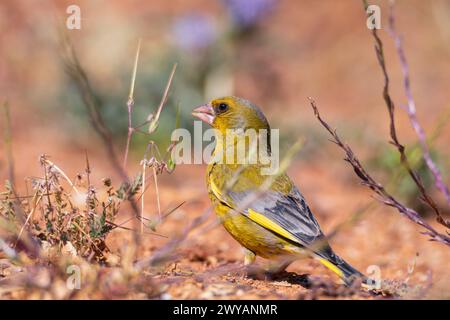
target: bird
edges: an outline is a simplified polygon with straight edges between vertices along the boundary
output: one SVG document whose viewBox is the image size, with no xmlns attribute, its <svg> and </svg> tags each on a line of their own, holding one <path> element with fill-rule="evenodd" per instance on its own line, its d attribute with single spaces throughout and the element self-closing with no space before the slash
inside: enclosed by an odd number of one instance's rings
<svg viewBox="0 0 450 320">
<path fill-rule="evenodd" d="M 326 267 L 338 275 L 345 285 L 352 285 L 357 278 L 365 283 L 367 278 L 333 251 L 305 199 L 290 177 L 284 172 L 272 176 L 261 174 L 263 165 L 258 159 L 254 163 L 242 161 L 235 164 L 238 145 L 245 137 L 249 130 L 266 132 L 261 136 L 266 150 L 260 154 L 268 156 L 279 150 L 271 150 L 270 137 L 270 126 L 264 114 L 258 106 L 245 99 L 234 96 L 226 96 L 197 107 L 192 111 L 192 115 L 211 126 L 216 134 L 216 143 L 211 160 L 207 167 L 206 180 L 208 194 L 215 212 L 225 229 L 244 249 L 244 266 L 249 267 L 254 264 L 257 255 L 272 262 L 266 273 L 273 275 L 281 273 L 293 262 L 305 257 L 315 258 Z M 252 153 L 247 145 L 244 150 L 247 157 Z M 232 156 L 228 158 L 228 151 L 233 151 Z M 261 191 L 261 187 L 266 183 L 267 187 Z"/>
</svg>

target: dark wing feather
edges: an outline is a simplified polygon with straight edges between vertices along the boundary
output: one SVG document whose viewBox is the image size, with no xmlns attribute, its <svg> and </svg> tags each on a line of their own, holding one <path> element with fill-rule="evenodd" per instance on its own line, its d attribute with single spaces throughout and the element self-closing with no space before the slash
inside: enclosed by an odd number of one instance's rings
<svg viewBox="0 0 450 320">
<path fill-rule="evenodd" d="M 323 234 L 318 223 L 306 203 L 303 197 L 294 185 L 287 196 L 279 192 L 269 190 L 259 198 L 249 204 L 241 213 L 248 216 L 249 209 L 263 215 L 293 235 L 301 245 L 307 246 L 317 240 L 322 238 Z M 247 192 L 228 192 L 228 197 L 230 197 L 233 203 L 239 208 L 241 203 L 242 205 L 247 197 L 251 194 Z"/>
</svg>

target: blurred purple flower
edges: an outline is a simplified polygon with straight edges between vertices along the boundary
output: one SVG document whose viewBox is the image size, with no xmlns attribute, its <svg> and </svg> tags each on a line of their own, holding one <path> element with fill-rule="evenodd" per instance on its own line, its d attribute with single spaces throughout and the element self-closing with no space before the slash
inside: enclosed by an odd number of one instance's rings
<svg viewBox="0 0 450 320">
<path fill-rule="evenodd" d="M 178 18 L 173 27 L 173 32 L 175 44 L 182 49 L 190 51 L 194 51 L 208 47 L 216 38 L 216 31 L 214 25 L 208 16 L 198 13 L 191 13 Z"/>
<path fill-rule="evenodd" d="M 221 0 L 225 5 L 230 13 L 233 20 L 237 25 L 241 27 L 246 28 L 253 26 L 270 13 L 271 13 L 274 7 L 278 0 Z"/>
</svg>

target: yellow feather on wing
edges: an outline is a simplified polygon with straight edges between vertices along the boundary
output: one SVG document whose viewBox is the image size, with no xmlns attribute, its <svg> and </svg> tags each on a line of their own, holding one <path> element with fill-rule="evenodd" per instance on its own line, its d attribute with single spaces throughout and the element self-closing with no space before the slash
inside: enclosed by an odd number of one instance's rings
<svg viewBox="0 0 450 320">
<path fill-rule="evenodd" d="M 269 230 L 287 239 L 296 243 L 300 243 L 298 239 L 282 227 L 273 221 L 262 214 L 255 211 L 249 208 L 248 210 L 248 214 L 244 215 L 246 216 L 256 223 Z M 210 179 L 210 183 L 211 189 L 215 196 L 222 201 L 226 203 L 223 198 L 219 189 L 212 179 Z"/>
<path fill-rule="evenodd" d="M 249 208 L 247 217 L 248 217 L 253 221 L 257 223 L 267 229 L 281 236 L 294 242 L 299 243 L 298 239 L 297 239 L 291 234 L 283 228 L 268 218 L 261 214 Z M 344 275 L 342 271 L 336 266 L 331 262 L 321 257 L 317 257 L 318 261 L 342 278 Z"/>
<path fill-rule="evenodd" d="M 296 243 L 299 243 L 298 239 L 282 227 L 273 221 L 262 214 L 255 211 L 251 209 L 248 209 L 248 213 L 249 214 L 245 215 L 253 221 L 265 228 L 279 235 Z"/>
</svg>

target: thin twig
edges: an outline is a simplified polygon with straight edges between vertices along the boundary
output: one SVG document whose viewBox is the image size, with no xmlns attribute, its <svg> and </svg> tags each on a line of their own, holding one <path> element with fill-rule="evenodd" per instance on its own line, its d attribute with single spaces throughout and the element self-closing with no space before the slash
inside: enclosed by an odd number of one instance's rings
<svg viewBox="0 0 450 320">
<path fill-rule="evenodd" d="M 394 7 L 393 2 L 390 3 L 389 26 L 389 32 L 394 41 L 402 69 L 403 77 L 403 83 L 406 99 L 407 97 L 407 113 L 411 123 L 418 137 L 425 162 L 434 178 L 437 189 L 443 193 L 449 205 L 450 205 L 450 192 L 443 180 L 442 175 L 438 167 L 432 159 L 425 132 L 417 118 L 416 105 L 412 93 L 410 85 L 410 76 L 409 69 L 402 43 L 402 37 L 396 32 L 395 24 Z M 449 227 L 448 224 L 445 226 Z"/>
<path fill-rule="evenodd" d="M 58 167 L 58 166 L 48 159 L 46 155 L 41 155 L 40 160 L 41 163 L 48 165 L 56 170 L 69 184 L 73 190 L 77 193 L 79 193 L 78 189 L 76 187 L 63 170 Z M 46 192 L 50 195 L 52 193 L 50 192 Z"/>
<path fill-rule="evenodd" d="M 48 181 L 48 176 L 47 163 L 45 162 L 43 162 L 44 175 L 45 181 L 45 185 L 47 197 L 47 206 L 48 210 L 52 213 L 52 219 L 53 217 L 53 208 L 50 195 L 49 196 L 50 190 L 50 185 Z M 51 169 L 51 166 L 50 167 Z"/>
<path fill-rule="evenodd" d="M 11 197 L 9 196 L 4 198 L 0 198 L 0 201 L 9 200 L 14 200 L 29 199 L 35 197 L 31 195 L 27 195 L 29 196 L 25 196 Z M 57 193 L 53 193 L 53 192 L 48 194 L 46 193 L 41 194 L 44 196 L 52 195 L 54 195 Z M 1 196 L 1 192 L 0 194 Z"/>
<path fill-rule="evenodd" d="M 131 228 L 125 227 L 119 224 L 116 224 L 110 221 L 106 220 L 105 219 L 105 223 L 106 223 L 115 229 L 116 228 L 125 230 L 133 232 L 139 232 L 141 231 L 137 231 Z M 168 238 L 168 237 L 162 234 L 155 233 L 153 232 L 144 232 L 144 234 L 155 236 L 158 236 L 164 238 Z"/>
<path fill-rule="evenodd" d="M 355 173 L 362 182 L 362 184 L 373 190 L 378 195 L 377 200 L 387 205 L 395 208 L 404 216 L 427 230 L 423 233 L 429 236 L 431 240 L 440 242 L 450 247 L 450 237 L 437 231 L 430 225 L 422 219 L 416 211 L 402 204 L 386 191 L 384 187 L 370 176 L 364 168 L 349 146 L 341 140 L 336 131 L 329 126 L 321 117 L 315 102 L 312 98 L 309 98 L 311 106 L 313 109 L 315 115 L 324 128 L 329 132 L 332 137 L 332 141 L 344 151 L 346 156 L 344 160 L 348 162 L 352 166 Z"/>
<path fill-rule="evenodd" d="M 85 150 L 85 159 L 86 165 L 85 169 L 87 182 L 88 188 L 89 191 L 91 187 L 91 183 L 90 178 L 91 172 L 90 163 L 87 150 Z"/>
<path fill-rule="evenodd" d="M 36 191 L 35 195 L 33 198 L 33 206 L 28 215 L 25 221 L 18 234 L 14 247 L 16 247 L 21 238 L 22 234 L 26 227 L 35 210 L 43 196 L 43 194 L 38 194 L 38 191 Z"/>
<path fill-rule="evenodd" d="M 149 122 L 150 123 L 149 128 L 149 133 L 153 133 L 156 129 L 158 125 L 159 118 L 163 108 L 167 100 L 172 81 L 177 67 L 177 63 L 175 63 L 172 68 L 172 70 L 165 88 L 164 93 L 161 100 L 157 110 L 156 115 L 154 115 L 151 112 L 147 118 L 147 122 Z"/>
<path fill-rule="evenodd" d="M 374 39 L 376 56 L 384 78 L 383 97 L 388 110 L 390 125 L 390 135 L 391 139 L 390 143 L 395 146 L 400 155 L 400 159 L 401 163 L 407 171 L 419 190 L 421 196 L 420 199 L 428 205 L 435 213 L 437 217 L 437 221 L 448 228 L 450 227 L 450 223 L 444 220 L 441 215 L 440 211 L 432 197 L 427 192 L 417 172 L 413 169 L 405 152 L 405 146 L 400 143 L 396 130 L 395 123 L 395 105 L 390 95 L 389 89 L 390 79 L 387 70 L 383 48 L 383 44 L 377 32 L 377 28 L 373 28 L 371 32 Z M 367 1 L 362 0 L 366 9 L 367 7 Z"/>
<path fill-rule="evenodd" d="M 161 212 L 161 208 L 159 192 L 158 184 L 158 180 L 157 175 L 156 168 L 154 165 L 152 168 L 153 172 L 153 176 L 154 180 L 156 197 L 157 203 L 158 213 L 159 219 L 161 222 L 162 217 Z"/>
<path fill-rule="evenodd" d="M 15 181 L 14 162 L 12 148 L 12 137 L 11 120 L 9 104 L 6 100 L 3 104 L 3 109 L 4 113 L 3 117 L 4 119 L 4 140 L 7 159 L 8 169 L 8 178 L 13 188 L 15 187 Z"/>
<path fill-rule="evenodd" d="M 146 177 L 146 172 L 147 162 L 145 157 L 144 160 L 142 162 L 142 183 L 141 202 L 141 233 L 145 232 L 144 231 L 144 207 L 145 203 L 144 199 L 146 188 L 145 189 Z"/>
<path fill-rule="evenodd" d="M 67 71 L 67 72 L 76 85 L 81 95 L 89 116 L 90 122 L 96 133 L 99 135 L 108 154 L 108 158 L 115 170 L 122 179 L 128 182 L 131 181 L 116 153 L 110 130 L 106 126 L 99 110 L 102 108 L 102 103 L 95 94 L 91 86 L 87 76 L 80 63 L 73 47 L 66 32 L 62 30 L 61 35 L 61 40 L 64 50 L 62 58 Z M 127 197 L 135 216 L 139 219 L 139 209 L 133 197 Z M 134 239 L 136 244 L 139 241 L 138 237 L 135 235 Z"/>
<path fill-rule="evenodd" d="M 95 94 L 91 86 L 87 76 L 79 61 L 73 46 L 66 33 L 62 32 L 62 43 L 64 51 L 62 58 L 68 74 L 77 86 L 85 106 L 88 112 L 89 118 L 92 126 L 101 139 L 108 154 L 108 158 L 114 168 L 121 178 L 129 182 L 128 176 L 117 156 L 110 130 L 106 126 L 100 111 L 102 107 L 102 103 L 98 97 Z"/>
<path fill-rule="evenodd" d="M 123 166 L 125 170 L 127 165 L 129 148 L 130 146 L 131 140 L 134 130 L 132 123 L 132 112 L 134 105 L 134 94 L 135 82 L 140 51 L 141 45 L 141 39 L 139 39 L 136 53 L 135 58 L 131 80 L 130 89 L 128 98 L 127 102 L 128 120 L 128 131 L 127 138 L 126 147 L 124 155 L 124 159 Z"/>
</svg>

